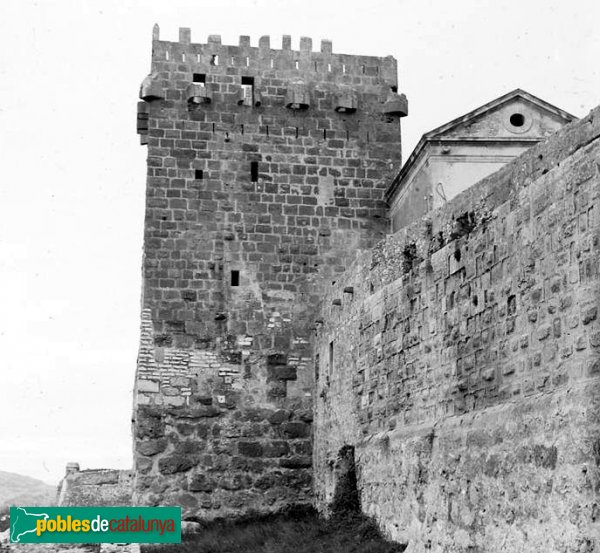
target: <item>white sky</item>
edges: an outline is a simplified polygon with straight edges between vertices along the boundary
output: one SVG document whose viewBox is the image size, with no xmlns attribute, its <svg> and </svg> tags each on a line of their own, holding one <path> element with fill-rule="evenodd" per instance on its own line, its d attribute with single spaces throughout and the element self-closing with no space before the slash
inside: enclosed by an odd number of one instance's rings
<svg viewBox="0 0 600 553">
<path fill-rule="evenodd" d="M 179 26 L 192 27 L 192 42 L 205 42 L 208 34 L 221 34 L 225 44 L 237 44 L 239 34 L 250 35 L 254 46 L 261 35 L 271 35 L 272 48 L 280 48 L 281 34 L 291 34 L 295 49 L 301 36 L 311 36 L 316 50 L 322 38 L 332 39 L 334 52 L 397 57 L 400 90 L 408 95 L 410 116 L 403 120 L 404 159 L 422 134 L 518 86 L 576 115 L 583 116 L 600 101 L 600 36 L 597 30 L 600 6 L 596 0 L 434 0 L 365 1 L 103 0 L 1 0 L 0 5 L 0 157 L 2 161 L 0 205 L 0 468 L 57 483 L 67 461 L 79 461 L 84 468 L 131 466 L 130 422 L 131 396 L 139 334 L 140 279 L 146 152 L 134 130 L 139 83 L 149 71 L 152 25 L 159 22 L 162 39 L 177 40 Z"/>
</svg>

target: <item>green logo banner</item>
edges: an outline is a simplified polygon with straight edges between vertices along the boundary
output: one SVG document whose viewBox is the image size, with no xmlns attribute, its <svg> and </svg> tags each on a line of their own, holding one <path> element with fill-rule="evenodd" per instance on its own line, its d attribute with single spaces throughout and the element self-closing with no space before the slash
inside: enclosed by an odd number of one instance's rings
<svg viewBox="0 0 600 553">
<path fill-rule="evenodd" d="M 181 543 L 181 507 L 10 507 L 10 543 Z"/>
</svg>

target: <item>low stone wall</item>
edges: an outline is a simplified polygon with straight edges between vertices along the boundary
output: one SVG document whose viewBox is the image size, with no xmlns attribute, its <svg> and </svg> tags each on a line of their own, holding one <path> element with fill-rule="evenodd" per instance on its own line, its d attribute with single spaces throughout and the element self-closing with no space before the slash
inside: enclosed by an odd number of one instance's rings
<svg viewBox="0 0 600 553">
<path fill-rule="evenodd" d="M 376 518 L 391 537 L 407 545 L 407 551 L 464 551 L 475 552 L 525 551 L 593 551 L 600 547 L 596 490 L 600 479 L 600 424 L 598 394 L 600 370 L 599 269 L 600 237 L 600 108 L 566 128 L 473 187 L 424 220 L 386 239 L 362 257 L 332 286 L 324 300 L 317 336 L 318 375 L 315 426 L 315 480 L 317 504 L 324 512 L 335 491 L 337 453 L 345 446 L 354 446 L 362 509 Z"/>
<path fill-rule="evenodd" d="M 77 463 L 70 463 L 67 467 L 67 473 L 58 486 L 57 501 L 58 506 L 127 506 L 132 505 L 133 470 L 100 469 L 86 470 L 80 471 Z"/>
</svg>

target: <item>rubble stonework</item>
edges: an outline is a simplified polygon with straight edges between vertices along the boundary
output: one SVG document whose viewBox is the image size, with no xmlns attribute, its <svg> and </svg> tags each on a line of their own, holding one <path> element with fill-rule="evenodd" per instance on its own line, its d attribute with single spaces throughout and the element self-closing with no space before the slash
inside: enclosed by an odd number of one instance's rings
<svg viewBox="0 0 600 553">
<path fill-rule="evenodd" d="M 597 491 L 600 480 L 600 328 L 599 309 L 600 195 L 600 111 L 599 107 L 582 120 L 569 125 L 422 220 L 389 237 L 364 254 L 331 286 L 324 298 L 317 339 L 318 379 L 316 386 L 314 475 L 317 506 L 325 512 L 334 496 L 339 451 L 354 446 L 358 486 L 363 511 L 374 516 L 391 537 L 417 551 L 528 552 L 551 551 L 597 551 L 600 547 Z"/>
<path fill-rule="evenodd" d="M 79 470 L 79 463 L 68 463 L 65 476 L 59 484 L 57 492 L 57 506 L 125 506 L 131 504 L 132 494 L 133 474 L 132 470 L 100 469 Z"/>
<path fill-rule="evenodd" d="M 400 117 L 407 114 L 406 98 L 398 93 L 395 59 L 333 54 L 330 41 L 322 41 L 320 52 L 313 52 L 311 39 L 301 38 L 299 52 L 291 49 L 290 37 L 284 37 L 282 50 L 271 49 L 269 37 L 262 37 L 257 48 L 244 36 L 238 46 L 221 45 L 220 36 L 210 36 L 207 44 L 191 43 L 189 29 L 181 29 L 179 42 L 161 41 L 155 28 L 151 74 L 143 81 L 138 108 L 138 131 L 149 150 L 144 244 L 142 332 L 135 386 L 134 428 L 135 500 L 143 504 L 180 504 L 186 516 L 216 517 L 248 510 L 275 510 L 291 503 L 312 503 L 312 398 L 314 387 L 313 332 L 316 310 L 325 286 L 343 272 L 357 251 L 370 248 L 385 235 L 387 224 L 383 193 L 400 164 Z"/>
</svg>

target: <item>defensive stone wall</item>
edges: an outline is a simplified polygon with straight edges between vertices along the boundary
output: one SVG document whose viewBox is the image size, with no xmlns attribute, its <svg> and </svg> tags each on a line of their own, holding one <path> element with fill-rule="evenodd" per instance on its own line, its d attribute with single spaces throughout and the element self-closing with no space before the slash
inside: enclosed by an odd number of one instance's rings
<svg viewBox="0 0 600 553">
<path fill-rule="evenodd" d="M 315 486 L 318 507 L 325 512 L 334 495 L 339 451 L 353 447 L 363 511 L 374 516 L 391 537 L 407 546 L 406 552 L 597 551 L 600 547 L 597 492 L 600 481 L 600 322 L 598 318 L 600 230 L 600 111 L 599 107 L 582 120 L 569 125 L 421 221 L 384 240 L 361 258 L 328 289 L 317 325 L 315 449 Z"/>
<path fill-rule="evenodd" d="M 104 469 L 80 470 L 78 463 L 68 463 L 65 476 L 58 486 L 57 501 L 57 506 L 127 506 L 132 504 L 133 482 L 133 471 L 129 470 Z"/>
<path fill-rule="evenodd" d="M 137 129 L 148 148 L 148 165 L 144 246 L 142 331 L 135 388 L 134 435 L 136 501 L 145 504 L 177 504 L 184 507 L 185 517 L 211 518 L 251 510 L 276 510 L 290 503 L 312 502 L 312 399 L 314 388 L 312 343 L 315 314 L 324 287 L 348 266 L 358 250 L 370 248 L 385 235 L 387 224 L 383 193 L 400 164 L 400 117 L 406 114 L 406 99 L 397 93 L 395 59 L 332 54 L 330 41 L 323 42 L 321 52 L 312 52 L 310 39 L 302 38 L 300 51 L 292 51 L 289 37 L 284 37 L 283 50 L 271 50 L 268 37 L 261 38 L 258 47 L 251 47 L 248 37 L 241 37 L 239 46 L 225 46 L 213 35 L 206 44 L 192 44 L 189 29 L 181 29 L 179 42 L 161 41 L 155 28 L 151 73 L 142 85 Z"/>
</svg>

